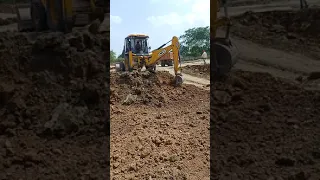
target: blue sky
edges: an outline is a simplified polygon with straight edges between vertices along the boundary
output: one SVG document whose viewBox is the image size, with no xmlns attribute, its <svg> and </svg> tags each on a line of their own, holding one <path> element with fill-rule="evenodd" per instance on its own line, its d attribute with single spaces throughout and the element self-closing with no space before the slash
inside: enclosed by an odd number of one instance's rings
<svg viewBox="0 0 320 180">
<path fill-rule="evenodd" d="M 128 34 L 135 33 L 144 33 L 149 35 L 150 48 L 155 49 L 170 40 L 174 36 L 178 37 L 184 33 L 184 31 L 190 28 L 197 27 L 209 26 L 210 22 L 210 8 L 209 6 L 210 0 L 137 0 L 133 1 L 127 0 L 110 0 L 110 31 L 111 40 L 110 44 L 111 50 L 115 51 L 118 56 L 122 51 L 124 39 Z"/>
</svg>

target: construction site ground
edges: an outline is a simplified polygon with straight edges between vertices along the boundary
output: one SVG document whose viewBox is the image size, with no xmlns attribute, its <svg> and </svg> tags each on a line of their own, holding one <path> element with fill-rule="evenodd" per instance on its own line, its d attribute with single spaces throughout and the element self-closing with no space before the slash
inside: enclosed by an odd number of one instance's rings
<svg viewBox="0 0 320 180">
<path fill-rule="evenodd" d="M 167 71 L 159 71 L 156 73 L 151 73 L 146 71 L 121 74 L 111 72 L 111 100 L 110 104 L 111 112 L 111 178 L 117 179 L 209 179 L 209 112 L 210 108 L 209 99 L 209 91 L 193 85 L 185 84 L 181 87 L 174 87 L 172 83 L 173 76 Z"/>
<path fill-rule="evenodd" d="M 221 180 L 230 179 L 307 180 L 320 179 L 320 147 L 319 143 L 320 133 L 319 119 L 320 115 L 320 91 L 319 26 L 317 19 L 320 15 L 320 10 L 315 8 L 301 12 L 295 12 L 299 6 L 299 1 L 276 1 L 263 6 L 257 5 L 243 7 L 238 5 L 230 8 L 233 22 L 231 37 L 233 43 L 240 53 L 238 62 L 228 77 L 211 85 L 211 97 L 213 104 L 211 108 L 211 163 L 212 167 L 211 171 L 212 179 Z M 209 75 L 208 66 L 200 62 L 183 66 L 183 72 L 199 78 L 208 79 Z M 311 6 L 316 6 L 320 2 L 308 1 Z M 258 12 L 245 13 L 246 9 Z M 218 34 L 223 35 L 224 31 L 220 30 Z M 276 12 L 264 12 L 276 9 Z"/>
<path fill-rule="evenodd" d="M 207 68 L 200 67 L 201 61 L 194 64 L 185 64 L 185 82 L 182 87 L 173 87 L 171 83 L 172 75 L 172 67 L 158 67 L 157 73 L 139 72 L 120 74 L 112 72 L 110 77 L 111 159 L 111 178 L 119 179 L 209 179 L 209 158 L 213 168 L 211 172 L 212 178 L 218 180 L 231 179 L 308 180 L 319 179 L 320 169 L 320 129 L 319 125 L 320 109 L 319 77 L 320 63 L 318 59 L 318 41 L 317 27 L 319 11 L 297 15 L 284 12 L 264 13 L 248 13 L 242 15 L 246 11 L 293 10 L 298 7 L 299 1 L 254 1 L 237 1 L 230 9 L 230 15 L 241 15 L 233 18 L 232 40 L 240 52 L 239 61 L 227 80 L 207 86 L 209 81 Z M 105 66 L 106 55 L 101 59 L 104 50 L 110 48 L 106 36 L 84 32 L 76 32 L 61 38 L 60 34 L 49 33 L 30 43 L 30 35 L 12 32 L 1 32 L 0 37 L 0 100 L 0 155 L 0 178 L 5 179 L 17 179 L 21 177 L 28 179 L 106 179 L 108 148 L 105 120 L 107 115 L 109 80 L 105 72 L 109 70 L 109 65 Z M 8 20 L 1 26 L 0 31 L 16 30 L 14 16 L 6 11 L 0 17 Z M 212 139 L 210 159 L 209 122 L 210 111 Z M 294 17 L 293 24 L 281 24 L 289 17 Z M 210 110 L 210 100 L 209 87 L 212 93 L 213 105 Z M 317 5 L 317 0 L 309 1 L 310 6 Z M 300 16 L 305 17 L 304 21 L 298 20 Z"/>
<path fill-rule="evenodd" d="M 0 35 L 0 179 L 108 179 L 108 152 L 109 146 L 106 121 L 109 116 L 108 104 L 109 92 L 109 78 L 106 74 L 110 68 L 106 65 L 108 59 L 109 39 L 108 34 L 100 34 L 96 30 L 100 22 L 96 22 L 87 28 L 75 30 L 68 34 L 47 32 L 43 33 L 16 33 L 17 27 L 15 16 L 9 13 L 5 5 L 1 4 L 0 11 L 8 14 L 0 14 L 1 18 Z"/>
<path fill-rule="evenodd" d="M 266 5 L 236 6 L 229 9 L 233 22 L 231 37 L 233 43 L 240 53 L 238 61 L 228 78 L 211 84 L 211 97 L 213 105 L 211 109 L 211 161 L 212 167 L 211 171 L 212 179 L 233 179 L 306 180 L 320 179 L 320 160 L 319 156 L 320 150 L 319 142 L 320 130 L 319 122 L 320 108 L 320 91 L 319 28 L 318 19 L 320 12 L 317 8 L 310 9 L 303 12 L 295 12 L 299 6 L 299 1 L 275 1 Z M 310 6 L 317 6 L 320 2 L 314 1 L 308 1 Z M 243 14 L 247 10 L 255 11 Z M 223 35 L 224 31 L 220 31 L 218 35 Z"/>
</svg>

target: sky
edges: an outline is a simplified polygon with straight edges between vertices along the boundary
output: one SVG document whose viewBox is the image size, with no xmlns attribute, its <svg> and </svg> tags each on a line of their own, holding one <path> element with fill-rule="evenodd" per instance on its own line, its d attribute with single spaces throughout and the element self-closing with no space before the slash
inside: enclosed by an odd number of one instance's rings
<svg viewBox="0 0 320 180">
<path fill-rule="evenodd" d="M 130 34 L 135 33 L 149 34 L 149 42 L 152 50 L 157 48 L 172 39 L 173 35 L 178 37 L 184 33 L 187 29 L 195 27 L 202 27 L 210 25 L 210 0 L 136 0 L 132 1 L 128 0 L 110 0 L 110 39 L 110 47 L 118 56 L 122 51 L 125 37 Z"/>
</svg>

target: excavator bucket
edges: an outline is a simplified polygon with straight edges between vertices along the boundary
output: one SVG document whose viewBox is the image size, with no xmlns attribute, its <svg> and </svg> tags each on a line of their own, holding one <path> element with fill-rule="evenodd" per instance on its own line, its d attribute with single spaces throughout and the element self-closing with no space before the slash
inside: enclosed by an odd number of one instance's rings
<svg viewBox="0 0 320 180">
<path fill-rule="evenodd" d="M 214 50 L 213 57 L 211 64 L 211 72 L 215 75 L 213 76 L 218 76 L 218 77 L 227 75 L 230 71 L 233 66 L 237 63 L 238 59 L 237 60 L 238 56 L 239 53 L 236 47 L 232 44 L 230 40 L 226 40 L 225 38 L 216 38 L 211 45 L 211 48 Z"/>
<path fill-rule="evenodd" d="M 176 75 L 174 80 L 175 84 L 175 86 L 179 86 L 182 85 L 183 81 L 183 76 L 181 75 Z"/>
<path fill-rule="evenodd" d="M 32 31 L 33 27 L 31 15 L 31 5 L 29 4 L 16 4 L 15 7 L 16 12 L 18 21 L 18 31 L 22 32 L 27 31 Z"/>
</svg>

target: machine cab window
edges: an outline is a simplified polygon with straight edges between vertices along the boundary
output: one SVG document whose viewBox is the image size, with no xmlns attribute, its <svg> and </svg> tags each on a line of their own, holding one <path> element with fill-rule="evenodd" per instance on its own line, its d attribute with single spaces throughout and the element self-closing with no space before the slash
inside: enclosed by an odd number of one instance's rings
<svg viewBox="0 0 320 180">
<path fill-rule="evenodd" d="M 148 42 L 148 38 L 150 38 L 146 35 L 138 34 L 134 35 L 130 35 L 126 38 L 125 39 L 125 54 L 129 54 L 127 53 L 131 50 L 134 54 L 143 55 L 148 55 L 149 53 Z"/>
</svg>

